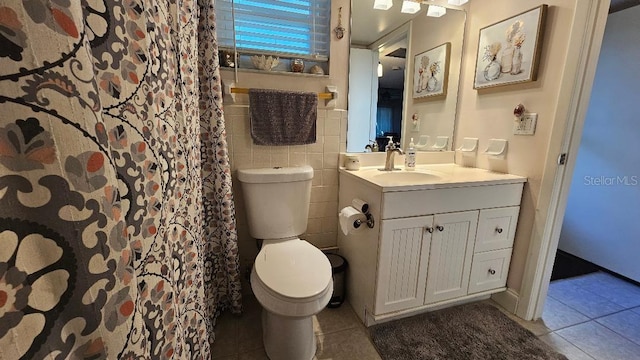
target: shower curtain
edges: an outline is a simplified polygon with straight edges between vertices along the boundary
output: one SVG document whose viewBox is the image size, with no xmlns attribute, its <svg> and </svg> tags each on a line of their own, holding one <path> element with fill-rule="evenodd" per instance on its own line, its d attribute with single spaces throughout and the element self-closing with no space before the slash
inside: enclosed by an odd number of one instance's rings
<svg viewBox="0 0 640 360">
<path fill-rule="evenodd" d="M 216 318 L 222 310 L 241 311 L 235 217 L 221 103 L 213 0 L 0 0 L 0 359 L 209 359 Z"/>
</svg>

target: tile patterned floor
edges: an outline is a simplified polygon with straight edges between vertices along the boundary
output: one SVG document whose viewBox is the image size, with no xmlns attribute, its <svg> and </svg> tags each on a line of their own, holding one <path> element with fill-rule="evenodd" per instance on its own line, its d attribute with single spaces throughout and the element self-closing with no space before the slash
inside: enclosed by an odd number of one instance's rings
<svg viewBox="0 0 640 360">
<path fill-rule="evenodd" d="M 533 322 L 523 321 L 510 314 L 508 315 L 571 360 L 640 360 L 640 287 L 634 285 L 603 272 L 598 272 L 578 277 L 551 282 L 542 320 Z M 314 328 L 318 341 L 318 348 L 315 359 L 350 360 L 380 360 L 379 356 L 370 340 L 366 329 L 359 321 L 349 304 L 345 303 L 340 308 L 324 310 L 314 318 Z M 245 311 L 241 317 L 225 313 L 219 319 L 216 328 L 217 337 L 212 350 L 214 360 L 246 360 L 267 359 L 262 344 L 260 313 L 262 309 L 253 297 L 246 296 L 244 300 Z"/>
</svg>

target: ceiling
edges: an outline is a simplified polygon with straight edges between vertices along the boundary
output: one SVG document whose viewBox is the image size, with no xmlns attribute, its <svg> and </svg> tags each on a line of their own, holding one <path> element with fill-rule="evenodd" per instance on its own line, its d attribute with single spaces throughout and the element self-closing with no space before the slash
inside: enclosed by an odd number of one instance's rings
<svg viewBox="0 0 640 360">
<path fill-rule="evenodd" d="M 400 12 L 401 4 L 401 0 L 396 0 L 392 8 L 386 11 L 373 9 L 373 4 L 374 0 L 352 0 L 352 25 L 351 42 L 353 45 L 366 47 L 374 42 L 384 35 L 397 28 L 408 21 L 416 15 L 411 14 L 404 14 Z M 640 0 L 611 0 L 611 4 L 609 13 L 613 13 L 634 6 L 640 5 Z M 447 3 L 444 0 L 440 1 L 437 0 L 432 3 Z M 423 5 L 423 11 L 427 7 Z"/>
<path fill-rule="evenodd" d="M 374 0 L 352 0 L 352 21 L 351 44 L 358 46 L 367 47 L 386 34 L 394 30 L 418 15 L 424 16 L 427 6 L 423 4 L 421 12 L 417 14 L 407 14 L 401 13 L 402 0 L 395 0 L 391 9 L 387 10 L 381 10 L 373 9 Z M 443 6 L 454 9 L 462 9 L 463 7 L 448 5 L 447 0 L 430 0 L 430 3 Z"/>
</svg>

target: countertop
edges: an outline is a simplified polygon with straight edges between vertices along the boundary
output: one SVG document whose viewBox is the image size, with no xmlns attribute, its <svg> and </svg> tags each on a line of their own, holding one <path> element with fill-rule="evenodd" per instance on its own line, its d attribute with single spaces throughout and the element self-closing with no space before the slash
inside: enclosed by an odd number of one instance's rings
<svg viewBox="0 0 640 360">
<path fill-rule="evenodd" d="M 343 167 L 339 168 L 340 173 L 365 181 L 383 192 L 406 191 L 447 188 L 522 183 L 527 181 L 527 177 L 489 171 L 484 169 L 465 167 L 455 164 L 431 164 L 429 165 L 417 165 L 414 171 L 406 171 L 403 166 L 400 170 L 388 171 L 380 171 L 381 166 L 372 166 L 362 167 L 358 170 L 347 170 Z"/>
</svg>

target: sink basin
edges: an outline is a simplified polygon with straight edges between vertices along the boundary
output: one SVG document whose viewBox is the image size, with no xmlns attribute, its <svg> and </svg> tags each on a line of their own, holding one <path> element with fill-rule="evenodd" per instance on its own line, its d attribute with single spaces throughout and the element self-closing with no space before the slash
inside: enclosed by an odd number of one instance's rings
<svg viewBox="0 0 640 360">
<path fill-rule="evenodd" d="M 419 171 L 409 172 L 405 171 L 391 172 L 386 172 L 378 171 L 378 173 L 372 173 L 370 178 L 374 181 L 382 182 L 391 185 L 406 185 L 428 183 L 441 180 L 444 178 L 436 173 Z"/>
</svg>

